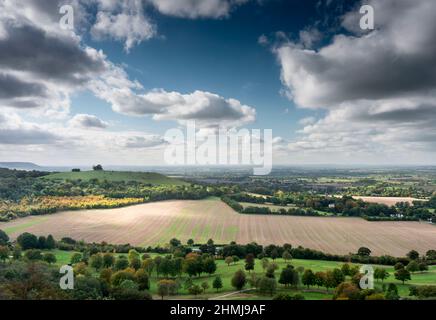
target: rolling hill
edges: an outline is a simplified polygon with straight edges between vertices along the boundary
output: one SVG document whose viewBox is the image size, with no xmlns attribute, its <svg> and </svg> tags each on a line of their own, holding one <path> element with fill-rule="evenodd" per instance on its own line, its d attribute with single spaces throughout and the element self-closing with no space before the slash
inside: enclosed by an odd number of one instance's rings
<svg viewBox="0 0 436 320">
<path fill-rule="evenodd" d="M 92 179 L 104 180 L 111 181 L 134 181 L 154 185 L 187 185 L 187 183 L 178 179 L 172 178 L 158 173 L 142 172 L 135 172 L 113 171 L 83 171 L 81 172 L 68 172 L 54 173 L 40 178 L 40 179 L 63 180 L 79 180 L 88 181 Z"/>
<path fill-rule="evenodd" d="M 30 162 L 0 162 L 0 168 L 12 169 L 21 170 L 41 170 L 44 169 L 40 166 Z"/>
</svg>

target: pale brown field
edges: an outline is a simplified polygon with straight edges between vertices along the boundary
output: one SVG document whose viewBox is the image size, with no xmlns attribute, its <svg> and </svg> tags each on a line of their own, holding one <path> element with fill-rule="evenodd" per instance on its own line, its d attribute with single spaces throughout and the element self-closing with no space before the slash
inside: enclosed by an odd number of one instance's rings
<svg viewBox="0 0 436 320">
<path fill-rule="evenodd" d="M 402 202 L 408 202 L 409 204 L 413 204 L 413 201 L 428 201 L 426 200 L 408 197 L 380 197 L 360 196 L 353 196 L 354 199 L 360 199 L 365 202 L 372 203 L 384 204 L 389 206 L 393 206 L 397 203 Z"/>
<path fill-rule="evenodd" d="M 66 236 L 89 242 L 130 243 L 136 245 L 150 245 L 163 244 L 175 237 L 183 241 L 193 238 L 197 242 L 204 242 L 211 238 L 217 243 L 227 243 L 234 240 L 240 243 L 257 242 L 261 244 L 276 244 L 291 243 L 294 247 L 299 245 L 332 253 L 346 254 L 350 252 L 356 252 L 359 247 L 367 246 L 377 255 L 386 254 L 401 256 L 414 249 L 423 253 L 427 250 L 436 248 L 436 227 L 428 224 L 416 222 L 370 222 L 357 218 L 305 217 L 250 215 L 240 215 L 216 198 L 199 201 L 169 201 L 145 204 L 115 209 L 75 211 L 64 212 L 46 216 L 33 216 L 15 220 L 7 223 L 0 223 L 0 229 L 4 230 L 13 238 L 26 231 L 39 235 L 53 234 L 57 239 Z"/>
</svg>

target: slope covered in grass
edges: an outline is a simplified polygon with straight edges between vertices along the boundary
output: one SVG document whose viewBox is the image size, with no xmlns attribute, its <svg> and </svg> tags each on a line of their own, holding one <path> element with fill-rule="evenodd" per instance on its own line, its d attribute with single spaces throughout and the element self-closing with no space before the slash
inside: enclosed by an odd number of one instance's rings
<svg viewBox="0 0 436 320">
<path fill-rule="evenodd" d="M 124 182 L 132 181 L 139 182 L 147 184 L 156 185 L 185 185 L 186 183 L 180 180 L 173 178 L 168 177 L 158 173 L 142 172 L 133 172 L 111 171 L 85 171 L 81 172 L 68 172 L 54 173 L 47 176 L 42 177 L 41 179 L 61 180 L 77 180 L 88 181 L 94 179 L 112 181 L 126 181 Z"/>
</svg>

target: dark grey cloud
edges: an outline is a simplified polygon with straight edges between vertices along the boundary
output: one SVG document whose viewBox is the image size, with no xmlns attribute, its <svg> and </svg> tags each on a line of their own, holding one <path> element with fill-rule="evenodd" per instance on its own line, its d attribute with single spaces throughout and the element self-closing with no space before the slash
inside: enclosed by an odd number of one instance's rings
<svg viewBox="0 0 436 320">
<path fill-rule="evenodd" d="M 359 113 L 351 117 L 350 119 L 362 121 L 383 121 L 408 124 L 406 123 L 419 123 L 421 126 L 424 122 L 433 125 L 436 129 L 436 105 L 427 105 L 423 105 L 415 106 L 412 108 L 408 108 L 404 107 L 385 111 L 379 111 L 375 113 L 371 113 L 367 112 Z"/>
<path fill-rule="evenodd" d="M 23 25 L 15 26 L 11 20 L 5 24 L 8 33 L 8 37 L 0 40 L 0 68 L 20 71 L 29 72 L 46 80 L 52 80 L 74 84 L 82 84 L 91 78 L 95 74 L 104 71 L 105 67 L 102 59 L 96 56 L 92 56 L 85 50 L 82 49 L 76 41 L 72 41 L 71 37 L 61 37 L 57 35 L 49 33 L 32 25 Z"/>
<path fill-rule="evenodd" d="M 363 1 L 339 19 L 348 32 L 336 34 L 328 44 L 313 50 L 307 50 L 299 43 L 287 43 L 276 48 L 277 55 L 282 67 L 282 82 L 288 90 L 289 96 L 299 107 L 328 109 L 326 116 L 315 122 L 304 124 L 304 128 L 298 132 L 299 136 L 289 146 L 292 151 L 303 150 L 310 150 L 315 152 L 343 154 L 364 151 L 369 155 L 376 154 L 382 155 L 388 159 L 397 159 L 413 150 L 417 150 L 431 154 L 435 153 L 436 121 L 436 40 L 436 20 L 434 15 L 436 11 L 436 2 L 432 0 L 380 0 Z M 361 4 L 368 4 L 374 7 L 376 27 L 374 31 L 365 32 L 359 29 L 360 14 L 359 9 Z"/>
<path fill-rule="evenodd" d="M 433 15 L 436 10 L 436 2 L 432 0 L 409 1 L 405 0 L 388 0 L 384 1 L 368 1 L 374 7 L 379 29 L 365 35 L 336 35 L 330 44 L 315 51 L 305 50 L 298 45 L 291 43 L 277 48 L 277 53 L 282 66 L 282 80 L 289 89 L 296 102 L 302 107 L 322 108 L 360 99 L 375 100 L 416 95 L 425 95 L 427 91 L 436 87 L 436 22 Z M 350 25 L 352 20 L 358 27 L 360 14 L 353 11 L 345 16 L 344 20 Z"/>
<path fill-rule="evenodd" d="M 44 97 L 48 94 L 46 88 L 42 85 L 35 83 L 25 82 L 14 76 L 3 73 L 0 72 L 0 99 L 8 99 L 20 97 L 24 97 L 35 96 Z"/>
</svg>

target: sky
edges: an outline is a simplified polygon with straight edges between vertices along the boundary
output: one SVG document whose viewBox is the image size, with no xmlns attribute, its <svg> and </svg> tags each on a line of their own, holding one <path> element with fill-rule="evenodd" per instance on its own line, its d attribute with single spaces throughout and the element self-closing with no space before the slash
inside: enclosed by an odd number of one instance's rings
<svg viewBox="0 0 436 320">
<path fill-rule="evenodd" d="M 97 163 L 116 165 L 163 165 L 163 152 L 168 144 L 164 133 L 171 128 L 184 128 L 186 121 L 193 121 L 204 136 L 222 126 L 229 128 L 273 129 L 273 164 L 368 164 L 387 165 L 435 164 L 436 130 L 436 2 L 432 0 L 387 0 L 383 1 L 317 0 L 300 1 L 280 0 L 26 0 L 19 7 L 14 0 L 0 1 L 0 161 L 30 161 L 38 164 L 56 166 L 89 165 Z M 374 30 L 361 30 L 361 5 L 370 5 L 374 11 Z M 73 7 L 73 29 L 61 28 L 60 21 L 64 15 L 58 12 L 64 4 Z"/>
</svg>

